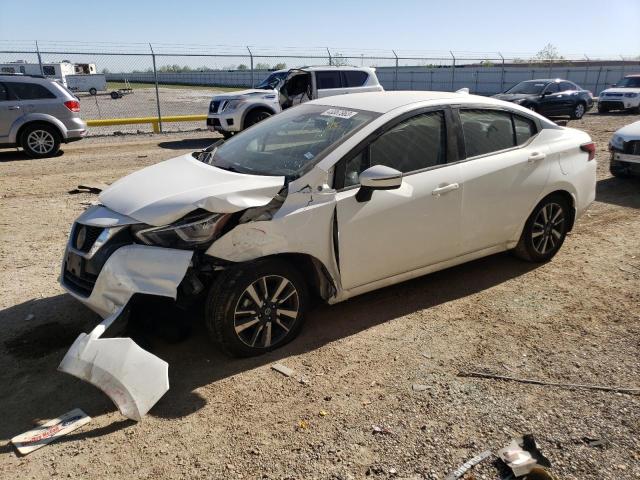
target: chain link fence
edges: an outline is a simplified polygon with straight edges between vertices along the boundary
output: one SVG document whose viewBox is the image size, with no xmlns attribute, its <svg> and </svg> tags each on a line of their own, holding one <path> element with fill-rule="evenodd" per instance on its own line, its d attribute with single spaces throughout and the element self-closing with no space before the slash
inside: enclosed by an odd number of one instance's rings
<svg viewBox="0 0 640 480">
<path fill-rule="evenodd" d="M 520 81 L 538 78 L 562 78 L 572 81 L 597 94 L 629 73 L 640 73 L 640 58 L 613 57 L 596 59 L 585 56 L 542 59 L 526 54 L 514 54 L 462 52 L 427 52 L 363 50 L 357 52 L 343 49 L 285 47 L 274 49 L 245 46 L 213 46 L 201 45 L 84 43 L 80 42 L 0 42 L 0 71 L 33 74 L 43 74 L 64 81 L 68 73 L 61 72 L 61 64 L 73 72 L 94 64 L 99 81 L 103 74 L 106 81 L 93 96 L 82 88 L 75 93 L 81 100 L 82 116 L 87 120 L 153 118 L 159 119 L 161 131 L 178 131 L 204 128 L 204 120 L 169 122 L 171 116 L 206 115 L 211 97 L 218 93 L 254 87 L 274 70 L 326 65 L 345 65 L 374 67 L 381 84 L 387 90 L 423 90 L 454 91 L 464 87 L 478 95 L 490 95 L 501 92 Z M 89 134 L 151 132 L 151 123 L 92 127 Z"/>
</svg>

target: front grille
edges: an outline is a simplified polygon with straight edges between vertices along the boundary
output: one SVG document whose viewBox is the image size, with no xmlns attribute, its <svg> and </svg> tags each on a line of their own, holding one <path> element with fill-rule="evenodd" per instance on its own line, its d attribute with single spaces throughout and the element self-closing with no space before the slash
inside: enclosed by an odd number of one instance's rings
<svg viewBox="0 0 640 480">
<path fill-rule="evenodd" d="M 625 153 L 633 155 L 640 155 L 640 141 L 629 141 L 624 144 L 624 153 Z"/>
<path fill-rule="evenodd" d="M 207 118 L 206 125 L 214 127 L 219 126 L 217 127 L 221 126 L 220 120 L 216 118 Z"/>
<path fill-rule="evenodd" d="M 623 94 L 621 93 L 606 93 L 605 96 L 610 97 L 622 97 Z"/>
<path fill-rule="evenodd" d="M 83 276 L 77 276 L 65 269 L 64 274 L 64 279 L 66 286 L 76 293 L 85 297 L 89 297 L 95 285 L 97 277 L 86 273 L 86 272 L 81 275 Z"/>
<path fill-rule="evenodd" d="M 217 113 L 220 103 L 220 101 L 212 101 L 210 104 L 210 112 L 213 113 Z"/>
<path fill-rule="evenodd" d="M 71 242 L 71 246 L 76 249 L 85 253 L 89 251 L 103 230 L 102 227 L 91 226 L 87 225 L 77 224 L 74 227 Z"/>
</svg>

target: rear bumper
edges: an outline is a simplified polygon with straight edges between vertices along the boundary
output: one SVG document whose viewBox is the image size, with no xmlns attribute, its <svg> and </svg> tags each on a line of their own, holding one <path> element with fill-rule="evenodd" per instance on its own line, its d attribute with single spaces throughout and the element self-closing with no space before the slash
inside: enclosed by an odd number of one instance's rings
<svg viewBox="0 0 640 480">
<path fill-rule="evenodd" d="M 65 127 L 67 128 L 66 135 L 64 139 L 65 143 L 81 140 L 83 138 L 87 135 L 87 124 L 81 118 L 75 118 L 65 123 Z"/>
</svg>

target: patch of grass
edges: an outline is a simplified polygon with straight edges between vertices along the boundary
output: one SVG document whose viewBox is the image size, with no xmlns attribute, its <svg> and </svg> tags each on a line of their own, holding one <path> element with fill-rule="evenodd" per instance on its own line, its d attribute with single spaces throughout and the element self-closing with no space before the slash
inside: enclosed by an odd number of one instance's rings
<svg viewBox="0 0 640 480">
<path fill-rule="evenodd" d="M 236 91 L 245 89 L 246 88 L 228 87 L 223 87 L 199 85 L 162 84 L 158 84 L 160 88 L 190 89 L 217 91 Z M 128 86 L 123 82 L 107 82 L 107 91 L 118 90 L 116 89 L 125 88 Z M 155 88 L 155 84 L 151 83 L 137 83 L 131 82 L 130 87 L 135 90 L 138 89 L 142 89 Z"/>
</svg>

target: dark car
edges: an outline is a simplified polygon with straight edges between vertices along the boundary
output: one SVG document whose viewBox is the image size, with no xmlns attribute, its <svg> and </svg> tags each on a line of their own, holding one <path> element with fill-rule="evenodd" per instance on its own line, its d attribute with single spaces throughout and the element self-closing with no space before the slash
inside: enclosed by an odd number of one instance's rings
<svg viewBox="0 0 640 480">
<path fill-rule="evenodd" d="M 568 115 L 573 119 L 580 119 L 593 105 L 593 98 L 591 93 L 572 82 L 561 79 L 537 79 L 520 82 L 503 93 L 492 96 L 495 98 L 516 103 L 548 117 Z"/>
</svg>

